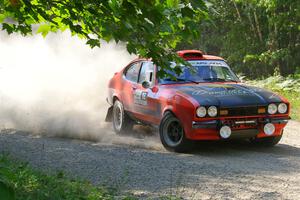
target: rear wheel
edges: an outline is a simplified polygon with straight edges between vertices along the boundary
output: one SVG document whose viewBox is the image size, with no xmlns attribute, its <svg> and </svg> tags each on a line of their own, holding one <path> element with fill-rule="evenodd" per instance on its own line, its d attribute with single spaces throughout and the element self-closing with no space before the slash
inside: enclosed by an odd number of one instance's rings
<svg viewBox="0 0 300 200">
<path fill-rule="evenodd" d="M 271 147 L 276 145 L 277 144 L 278 144 L 282 137 L 282 133 L 280 136 L 276 136 L 261 138 L 255 138 L 250 140 L 251 143 L 257 145 L 264 147 Z"/>
<path fill-rule="evenodd" d="M 126 113 L 124 109 L 123 104 L 118 100 L 117 99 L 114 103 L 113 108 L 113 127 L 116 133 L 119 134 L 129 131 L 131 131 L 133 127 L 134 123 L 133 122 L 130 118 Z"/>
<path fill-rule="evenodd" d="M 184 130 L 180 122 L 171 112 L 167 112 L 164 116 L 160 124 L 159 130 L 161 142 L 166 149 L 170 151 L 181 152 L 186 152 L 190 150 L 190 146 L 191 142 L 185 136 Z"/>
</svg>

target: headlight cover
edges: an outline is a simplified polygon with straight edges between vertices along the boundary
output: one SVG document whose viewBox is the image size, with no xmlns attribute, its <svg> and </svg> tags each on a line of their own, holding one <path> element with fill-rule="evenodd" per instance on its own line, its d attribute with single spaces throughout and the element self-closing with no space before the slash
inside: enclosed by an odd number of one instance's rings
<svg viewBox="0 0 300 200">
<path fill-rule="evenodd" d="M 198 117 L 205 117 L 207 112 L 206 108 L 202 106 L 201 106 L 197 108 L 196 113 Z"/>
<path fill-rule="evenodd" d="M 283 103 L 280 103 L 278 106 L 278 112 L 282 114 L 287 112 L 288 107 L 287 104 Z"/>
<path fill-rule="evenodd" d="M 210 106 L 208 109 L 208 114 L 210 117 L 214 117 L 217 116 L 218 110 L 217 112 L 217 107 L 215 106 Z"/>
<path fill-rule="evenodd" d="M 277 108 L 276 104 L 272 104 L 274 103 L 268 105 L 268 113 L 271 114 L 275 114 L 277 112 Z"/>
</svg>

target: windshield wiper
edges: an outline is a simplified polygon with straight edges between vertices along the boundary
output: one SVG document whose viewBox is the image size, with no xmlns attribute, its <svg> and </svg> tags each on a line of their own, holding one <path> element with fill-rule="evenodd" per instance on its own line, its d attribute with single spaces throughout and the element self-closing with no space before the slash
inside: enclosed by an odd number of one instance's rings
<svg viewBox="0 0 300 200">
<path fill-rule="evenodd" d="M 205 78 L 202 80 L 209 81 L 221 81 L 225 82 L 225 79 L 219 78 Z"/>
<path fill-rule="evenodd" d="M 238 83 L 240 81 L 235 80 L 231 80 L 229 79 L 225 81 L 229 82 L 233 82 Z"/>
<path fill-rule="evenodd" d="M 182 81 L 192 83 L 199 84 L 199 82 L 187 79 L 183 79 L 179 78 L 174 79 L 174 80 L 170 78 L 165 79 L 163 80 L 170 81 L 176 81 L 174 82 L 179 81 L 181 81 L 184 82 Z"/>
<path fill-rule="evenodd" d="M 213 81 L 228 82 L 237 82 L 239 81 L 229 79 L 215 78 L 205 78 L 202 80 L 209 81 Z"/>
</svg>

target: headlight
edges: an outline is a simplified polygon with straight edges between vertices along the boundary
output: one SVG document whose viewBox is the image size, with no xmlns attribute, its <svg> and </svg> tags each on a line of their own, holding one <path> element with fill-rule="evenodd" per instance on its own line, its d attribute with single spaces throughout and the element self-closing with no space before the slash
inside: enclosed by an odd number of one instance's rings
<svg viewBox="0 0 300 200">
<path fill-rule="evenodd" d="M 197 108 L 196 113 L 198 117 L 204 117 L 205 116 L 207 112 L 205 107 L 201 106 L 202 107 Z"/>
<path fill-rule="evenodd" d="M 282 114 L 287 112 L 287 104 L 283 103 L 280 103 L 278 107 L 278 112 Z"/>
<path fill-rule="evenodd" d="M 277 106 L 274 104 L 269 104 L 268 107 L 268 113 L 271 114 L 275 114 L 277 111 Z"/>
<path fill-rule="evenodd" d="M 210 106 L 208 109 L 208 114 L 210 117 L 214 117 L 217 116 L 217 110 L 216 106 Z"/>
</svg>

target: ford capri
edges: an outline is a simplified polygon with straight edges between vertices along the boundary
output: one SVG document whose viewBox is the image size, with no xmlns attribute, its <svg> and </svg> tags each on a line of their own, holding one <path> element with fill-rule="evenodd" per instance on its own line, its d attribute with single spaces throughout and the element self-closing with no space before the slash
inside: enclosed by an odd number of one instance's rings
<svg viewBox="0 0 300 200">
<path fill-rule="evenodd" d="M 176 53 L 190 64 L 180 66 L 181 71 L 179 75 L 169 70 L 170 77 L 160 78 L 156 75 L 160 68 L 149 59 L 135 59 L 119 72 L 115 73 L 109 84 L 107 103 L 111 104 L 106 117 L 106 121 L 111 122 L 116 133 L 120 134 L 130 131 L 135 124 L 143 124 L 158 127 L 160 138 L 163 145 L 167 150 L 178 152 L 185 152 L 190 150 L 192 142 L 196 140 L 220 140 L 239 139 L 248 140 L 252 143 L 264 146 L 274 146 L 280 141 L 285 127 L 289 119 L 290 105 L 287 99 L 279 95 L 264 89 L 243 84 L 228 65 L 223 58 L 205 54 L 201 51 L 195 50 L 183 50 Z M 170 62 L 170 67 L 176 66 L 175 62 Z"/>
</svg>

